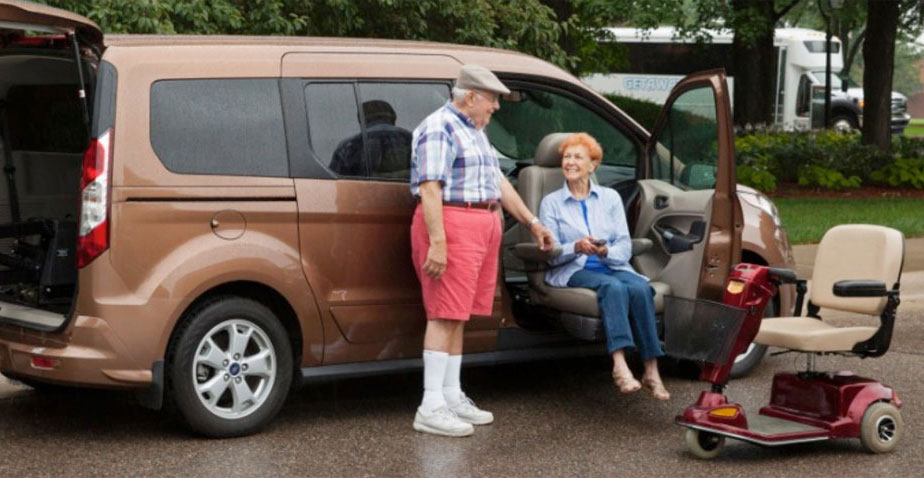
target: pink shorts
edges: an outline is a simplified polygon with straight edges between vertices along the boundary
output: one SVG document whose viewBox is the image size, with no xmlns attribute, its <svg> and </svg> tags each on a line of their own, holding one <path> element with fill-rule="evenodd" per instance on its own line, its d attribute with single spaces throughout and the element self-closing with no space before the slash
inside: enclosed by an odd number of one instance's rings
<svg viewBox="0 0 924 478">
<path fill-rule="evenodd" d="M 428 319 L 446 319 L 468 321 L 471 315 L 488 316 L 492 313 L 498 269 L 499 250 L 502 237 L 502 228 L 499 213 L 483 209 L 471 209 L 443 206 L 444 229 L 447 239 L 447 266 L 443 275 L 436 281 L 422 272 L 429 248 L 429 238 L 421 207 L 417 205 L 411 228 L 411 247 L 414 266 L 421 284 L 424 307 Z"/>
</svg>

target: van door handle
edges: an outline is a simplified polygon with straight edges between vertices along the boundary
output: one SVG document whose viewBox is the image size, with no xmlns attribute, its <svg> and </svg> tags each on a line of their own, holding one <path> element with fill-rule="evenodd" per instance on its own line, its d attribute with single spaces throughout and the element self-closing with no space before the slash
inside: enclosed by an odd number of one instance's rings
<svg viewBox="0 0 924 478">
<path fill-rule="evenodd" d="M 669 207 L 669 197 L 662 195 L 657 195 L 654 200 L 654 205 L 655 209 L 663 209 Z"/>
</svg>

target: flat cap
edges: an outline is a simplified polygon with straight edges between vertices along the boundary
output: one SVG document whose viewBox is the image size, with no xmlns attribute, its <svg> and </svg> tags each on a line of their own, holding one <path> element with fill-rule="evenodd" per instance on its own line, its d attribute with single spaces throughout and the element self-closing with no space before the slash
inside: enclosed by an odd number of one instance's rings
<svg viewBox="0 0 924 478">
<path fill-rule="evenodd" d="M 488 91 L 504 95 L 509 94 L 510 90 L 489 70 L 479 65 L 473 64 L 467 64 L 462 67 L 457 78 L 455 86 L 464 89 L 476 89 Z"/>
</svg>

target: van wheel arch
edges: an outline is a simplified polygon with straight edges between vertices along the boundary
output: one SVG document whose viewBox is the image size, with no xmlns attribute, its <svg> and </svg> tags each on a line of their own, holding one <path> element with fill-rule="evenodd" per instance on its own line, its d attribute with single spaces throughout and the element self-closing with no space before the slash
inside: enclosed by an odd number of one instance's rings
<svg viewBox="0 0 924 478">
<path fill-rule="evenodd" d="M 858 130 L 859 128 L 859 121 L 856 114 L 852 111 L 844 109 L 834 109 L 831 113 L 831 124 L 833 128 L 851 131 Z"/>
<path fill-rule="evenodd" d="M 301 360 L 303 343 L 302 336 L 302 329 L 295 311 L 287 299 L 274 289 L 262 283 L 251 281 L 238 281 L 226 283 L 215 287 L 203 293 L 197 298 L 180 314 L 180 318 L 173 327 L 164 357 L 169 357 L 175 346 L 177 339 L 192 311 L 202 307 L 206 303 L 216 301 L 230 296 L 250 299 L 260 303 L 270 309 L 286 330 L 291 347 L 296 378 L 300 378 Z"/>
</svg>

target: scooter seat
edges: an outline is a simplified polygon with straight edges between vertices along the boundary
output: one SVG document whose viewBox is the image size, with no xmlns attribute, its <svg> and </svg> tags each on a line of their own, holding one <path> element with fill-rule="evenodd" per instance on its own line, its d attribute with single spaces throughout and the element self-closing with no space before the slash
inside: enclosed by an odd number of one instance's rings
<svg viewBox="0 0 924 478">
<path fill-rule="evenodd" d="M 856 344 L 869 340 L 879 329 L 875 327 L 837 327 L 826 323 L 819 319 L 803 317 L 792 317 L 790 318 L 776 318 L 763 320 L 754 342 L 760 344 L 805 352 L 850 352 Z"/>
</svg>

